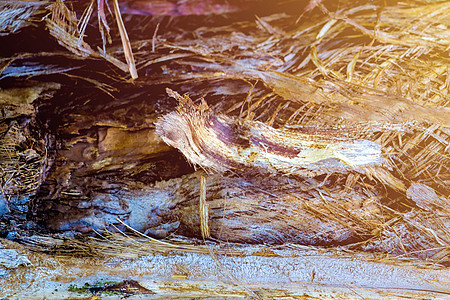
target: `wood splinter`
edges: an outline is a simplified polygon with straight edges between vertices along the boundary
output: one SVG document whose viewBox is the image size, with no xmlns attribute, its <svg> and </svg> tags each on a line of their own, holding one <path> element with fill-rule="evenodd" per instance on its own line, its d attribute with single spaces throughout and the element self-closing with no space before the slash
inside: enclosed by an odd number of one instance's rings
<svg viewBox="0 0 450 300">
<path fill-rule="evenodd" d="M 210 237 L 210 231 L 208 223 L 209 217 L 209 207 L 206 201 L 206 179 L 204 176 L 200 176 L 200 194 L 199 211 L 199 215 L 200 227 L 203 240 L 204 239 L 206 239 Z"/>
<path fill-rule="evenodd" d="M 224 115 L 216 114 L 211 110 L 203 99 L 199 105 L 195 105 L 188 96 L 182 96 L 167 88 L 168 95 L 180 101 L 177 110 L 162 117 L 156 124 L 156 132 L 166 143 L 180 150 L 190 162 L 203 168 L 207 171 L 219 172 L 230 171 L 238 173 L 269 172 L 305 176 L 314 176 L 322 174 L 350 170 L 364 171 L 364 167 L 370 167 L 381 165 L 381 146 L 374 142 L 367 140 L 348 137 L 350 131 L 342 129 L 318 130 L 314 132 L 300 128 L 282 128 L 276 129 L 258 121 L 244 120 L 237 120 Z"/>
</svg>

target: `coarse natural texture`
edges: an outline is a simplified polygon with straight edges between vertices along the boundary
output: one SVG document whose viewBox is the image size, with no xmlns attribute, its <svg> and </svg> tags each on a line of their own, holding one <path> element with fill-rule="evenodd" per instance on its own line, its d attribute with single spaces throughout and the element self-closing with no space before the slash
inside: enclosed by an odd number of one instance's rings
<svg viewBox="0 0 450 300">
<path fill-rule="evenodd" d="M 366 239 L 378 228 L 381 214 L 380 192 L 367 190 L 361 187 L 352 191 L 329 190 L 331 181 L 318 182 L 314 180 L 302 183 L 286 178 L 268 178 L 254 177 L 246 179 L 219 175 L 205 176 L 206 188 L 205 203 L 208 208 L 208 225 L 210 234 L 213 238 L 224 241 L 247 243 L 262 243 L 279 244 L 291 242 L 307 245 L 332 245 L 345 244 Z M 203 174 L 196 173 L 167 181 L 158 182 L 151 186 L 132 191 L 119 191 L 108 194 L 98 192 L 91 196 L 93 202 L 83 201 L 83 206 L 76 214 L 77 204 L 72 202 L 60 202 L 47 209 L 47 224 L 55 229 L 62 230 L 73 228 L 80 230 L 115 230 L 112 225 L 123 227 L 113 216 L 118 216 L 128 225 L 140 231 L 156 237 L 165 237 L 174 233 L 194 237 L 202 237 L 199 213 L 200 178 Z"/>
<path fill-rule="evenodd" d="M 0 3 L 0 36 L 18 32 L 19 30 L 23 28 L 39 22 L 37 16 L 45 12 L 44 7 L 50 2 L 46 1 L 25 1 L 9 0 L 5 0 Z"/>
<path fill-rule="evenodd" d="M 158 238 L 180 234 L 200 238 L 207 225 L 212 238 L 250 243 L 297 243 L 344 247 L 353 254 L 363 251 L 395 254 L 397 258 L 416 257 L 449 266 L 450 237 L 448 207 L 450 191 L 449 125 L 450 61 L 448 55 L 450 43 L 450 4 L 446 1 L 405 1 L 393 3 L 384 1 L 262 1 L 266 6 L 248 1 L 229 1 L 230 6 L 202 6 L 200 1 L 152 1 L 150 6 L 138 1 L 120 3 L 123 26 L 119 31 L 105 1 L 39 1 L 39 10 L 29 9 L 24 16 L 35 16 L 19 23 L 20 10 L 11 12 L 12 2 L 24 8 L 29 1 L 16 0 L 3 5 L 1 19 L 12 25 L 2 31 L 2 42 L 15 47 L 2 49 L 0 82 L 3 94 L 13 95 L 22 87 L 30 96 L 11 97 L 17 102 L 2 106 L 1 139 L 14 166 L 12 170 L 7 159 L 0 164 L 15 183 L 7 189 L 26 200 L 12 211 L 9 200 L 0 203 L 6 220 L 0 222 L 1 235 L 11 237 L 24 235 L 17 228 L 34 228 L 31 224 L 36 220 L 40 230 L 64 230 L 69 238 L 77 232 L 90 233 L 100 229 L 131 231 L 124 224 Z M 331 146 L 320 151 L 320 157 L 331 157 L 324 169 L 316 161 L 299 167 L 295 158 L 303 149 L 298 137 L 332 135 Z M 358 167 L 336 147 L 344 139 L 346 146 L 362 145 L 373 151 L 373 165 Z M 200 180 L 182 156 L 207 169 L 203 214 L 202 227 L 199 220 Z M 130 65 L 120 61 L 131 48 L 138 77 L 130 81 Z M 111 239 L 99 251 L 120 252 Z M 172 100 L 165 92 L 166 87 L 185 95 Z M 55 82 L 60 90 L 53 94 L 43 82 Z M 25 134 L 26 143 L 11 142 L 11 138 Z M 174 133 L 190 146 L 173 144 Z M 159 119 L 159 132 L 169 145 L 157 136 L 154 123 Z M 141 250 L 139 240 L 134 237 L 127 240 Z M 238 143 L 246 144 L 247 153 L 239 153 Z M 17 221 L 17 210 L 21 212 L 22 221 Z M 125 27 L 129 42 L 122 34 Z M 230 157 L 242 165 L 230 163 Z"/>
<path fill-rule="evenodd" d="M 359 168 L 362 173 L 365 166 L 380 166 L 382 162 L 380 145 L 367 140 L 353 138 L 352 130 L 344 127 L 327 128 L 282 128 L 276 129 L 261 122 L 248 120 L 237 120 L 212 112 L 204 100 L 197 107 L 188 96 L 183 97 L 169 89 L 168 94 L 179 101 L 177 111 L 164 116 L 157 124 L 156 133 L 168 144 L 180 150 L 190 162 L 207 170 L 219 172 L 230 171 L 238 173 L 276 173 L 300 176 L 310 176 L 325 174 Z"/>
<path fill-rule="evenodd" d="M 33 102 L 40 100 L 44 101 L 54 95 L 55 91 L 59 89 L 61 85 L 54 83 L 42 83 L 30 81 L 22 86 L 0 90 L 0 111 L 1 115 L 0 130 L 0 202 L 4 203 L 4 210 L 0 209 L 0 216 L 10 212 L 19 216 L 23 216 L 28 212 L 30 198 L 35 195 L 43 179 L 46 160 L 48 155 L 45 143 L 36 136 L 33 136 L 30 124 L 35 122 L 35 116 L 36 112 Z"/>
<path fill-rule="evenodd" d="M 0 281 L 1 296 L 31 299 L 44 297 L 49 299 L 74 298 L 89 298 L 115 299 L 124 297 L 128 299 L 195 298 L 239 298 L 272 299 L 280 296 L 304 299 L 334 299 L 338 298 L 355 299 L 403 299 L 407 298 L 422 299 L 437 299 L 448 296 L 449 274 L 446 270 L 425 262 L 412 259 L 396 261 L 389 257 L 382 258 L 370 253 L 357 253 L 301 247 L 292 245 L 274 247 L 230 244 L 226 245 L 189 245 L 184 241 L 165 242 L 129 235 L 116 234 L 83 241 L 44 236 L 32 236 L 21 244 L 0 240 L 7 250 L 0 245 L 0 252 L 13 250 L 21 263 L 11 274 Z M 104 287 L 122 285 L 125 290 L 114 294 L 104 292 Z M 37 247 L 44 249 L 53 248 L 50 253 L 36 252 Z M 6 273 L 0 265 L 0 276 Z M 125 288 L 133 283 L 134 289 Z M 165 251 L 154 251 L 156 247 Z M 211 252 L 216 253 L 214 258 Z"/>
</svg>

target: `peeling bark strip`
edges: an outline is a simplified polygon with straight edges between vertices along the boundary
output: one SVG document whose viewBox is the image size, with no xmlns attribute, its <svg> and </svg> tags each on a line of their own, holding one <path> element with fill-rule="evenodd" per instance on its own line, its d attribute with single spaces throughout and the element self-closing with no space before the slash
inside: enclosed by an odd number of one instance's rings
<svg viewBox="0 0 450 300">
<path fill-rule="evenodd" d="M 168 144 L 180 150 L 189 161 L 207 170 L 222 172 L 231 170 L 235 172 L 250 171 L 265 171 L 304 176 L 311 176 L 381 164 L 381 146 L 371 141 L 347 138 L 337 130 L 325 134 L 309 133 L 287 128 L 276 129 L 258 121 L 242 120 L 236 120 L 223 115 L 217 115 L 209 109 L 203 98 L 201 105 L 195 105 L 188 96 L 182 97 L 177 92 L 167 89 L 168 95 L 180 101 L 176 112 L 169 113 L 160 119 L 156 125 L 157 134 Z"/>
</svg>

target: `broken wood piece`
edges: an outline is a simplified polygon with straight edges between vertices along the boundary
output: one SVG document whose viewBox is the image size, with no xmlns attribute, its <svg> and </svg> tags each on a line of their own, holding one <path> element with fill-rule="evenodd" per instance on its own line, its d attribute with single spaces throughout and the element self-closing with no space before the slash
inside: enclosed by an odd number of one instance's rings
<svg viewBox="0 0 450 300">
<path fill-rule="evenodd" d="M 209 207 L 206 201 L 206 179 L 204 176 L 200 176 L 200 193 L 199 212 L 200 228 L 201 230 L 202 238 L 205 239 L 210 237 L 210 233 L 208 221 L 209 219 Z"/>
<path fill-rule="evenodd" d="M 120 13 L 119 7 L 118 0 L 113 0 L 114 8 L 115 15 L 117 24 L 118 26 L 121 39 L 125 56 L 128 65 L 130 76 L 131 74 L 132 79 L 136 79 L 138 78 L 138 74 L 136 68 L 135 62 L 131 46 L 125 26 Z"/>
<path fill-rule="evenodd" d="M 342 171 L 355 170 L 362 172 L 364 167 L 382 165 L 381 146 L 374 142 L 362 139 L 353 139 L 346 129 L 336 128 L 325 130 L 282 128 L 277 129 L 257 121 L 233 119 L 224 115 L 214 114 L 203 99 L 200 105 L 195 105 L 188 96 L 182 96 L 167 88 L 168 94 L 179 101 L 179 105 L 176 111 L 163 116 L 156 124 L 156 132 L 166 143 L 180 150 L 190 162 L 203 168 L 208 171 L 218 172 L 231 171 L 239 173 L 277 173 L 304 176 L 311 176 Z"/>
</svg>

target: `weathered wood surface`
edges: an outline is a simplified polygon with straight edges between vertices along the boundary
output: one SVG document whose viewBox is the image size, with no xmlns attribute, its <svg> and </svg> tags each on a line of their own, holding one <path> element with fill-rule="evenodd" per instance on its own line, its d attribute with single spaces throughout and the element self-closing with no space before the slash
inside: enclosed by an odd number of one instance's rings
<svg viewBox="0 0 450 300">
<path fill-rule="evenodd" d="M 89 200 L 47 201 L 48 206 L 41 213 L 47 226 L 54 230 L 75 231 L 93 234 L 93 230 L 99 232 L 105 229 L 116 233 L 118 229 L 126 230 L 122 222 L 143 233 L 156 238 L 164 238 L 174 234 L 198 238 L 202 238 L 199 213 L 200 189 L 200 175 L 206 178 L 206 202 L 208 206 L 208 225 L 212 238 L 224 242 L 276 244 L 293 243 L 308 245 L 327 246 L 348 245 L 349 249 L 382 252 L 401 255 L 411 252 L 416 257 L 437 259 L 445 265 L 449 262 L 444 250 L 447 241 L 438 237 L 445 236 L 445 232 L 450 225 L 445 213 L 439 215 L 432 211 L 416 211 L 387 215 L 385 206 L 381 204 L 384 193 L 375 189 L 370 190 L 360 187 L 349 190 L 337 188 L 333 179 L 310 179 L 300 182 L 287 177 L 252 177 L 246 178 L 225 176 L 221 174 L 207 175 L 201 171 L 180 177 L 147 185 L 129 185 L 127 190 L 110 190 L 106 193 L 93 192 Z M 432 237 L 424 236 L 422 232 L 423 228 L 434 228 L 437 236 Z M 427 195 L 416 193 L 416 197 L 422 199 Z M 388 222 L 384 230 L 379 227 Z"/>
<path fill-rule="evenodd" d="M 92 285 L 104 282 L 119 282 L 123 280 L 136 280 L 140 285 L 155 294 L 132 294 L 128 299 L 164 299 L 176 297 L 187 298 L 191 297 L 272 299 L 279 296 L 306 299 L 312 298 L 329 299 L 343 298 L 348 299 L 443 299 L 449 296 L 450 284 L 450 276 L 446 269 L 420 266 L 421 262 L 409 261 L 393 263 L 377 261 L 368 254 L 354 257 L 341 253 L 310 249 L 269 248 L 262 246 L 249 246 L 238 248 L 243 254 L 237 255 L 218 255 L 214 258 L 208 254 L 186 253 L 173 253 L 169 256 L 160 254 L 135 257 L 122 253 L 128 258 L 114 257 L 79 257 L 57 256 L 31 252 L 21 245 L 1 240 L 4 247 L 16 249 L 8 255 L 23 263 L 12 266 L 7 265 L 0 260 L 0 297 L 10 299 L 85 299 L 92 296 L 91 292 L 80 293 L 68 291 L 70 285 L 80 288 L 87 284 Z M 117 299 L 120 295 L 109 295 L 101 294 L 102 299 Z M 10 250 L 0 249 L 0 253 Z"/>
<path fill-rule="evenodd" d="M 51 202 L 48 208 L 46 224 L 55 230 L 101 230 L 107 228 L 114 231 L 112 224 L 120 225 L 114 217 L 118 217 L 137 230 L 161 237 L 174 233 L 195 237 L 201 237 L 198 209 L 200 190 L 200 175 L 206 176 L 206 198 L 209 209 L 209 225 L 212 237 L 224 241 L 248 243 L 262 243 L 281 244 L 287 242 L 315 245 L 332 245 L 349 243 L 367 238 L 377 226 L 376 217 L 381 208 L 376 204 L 377 194 L 366 191 L 333 192 L 329 194 L 321 194 L 319 187 L 321 183 L 312 179 L 303 183 L 287 178 L 266 177 L 244 178 L 228 177 L 220 174 L 207 176 L 201 171 L 193 174 L 126 191 L 117 190 L 108 194 L 91 193 L 92 199 L 77 203 L 65 201 Z M 169 228 L 164 234 L 164 225 Z"/>
</svg>

